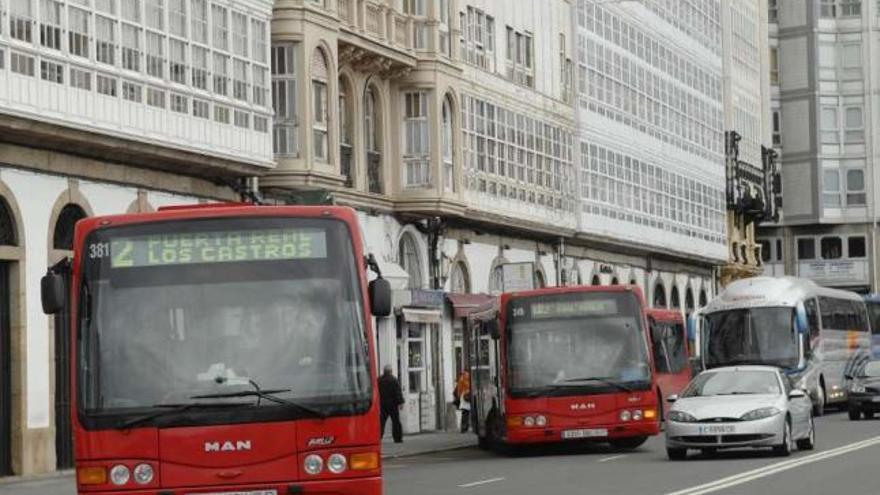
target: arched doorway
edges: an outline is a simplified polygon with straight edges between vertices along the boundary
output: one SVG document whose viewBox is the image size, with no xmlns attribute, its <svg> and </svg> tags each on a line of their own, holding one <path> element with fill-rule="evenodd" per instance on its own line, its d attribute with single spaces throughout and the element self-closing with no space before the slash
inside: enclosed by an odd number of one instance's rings
<svg viewBox="0 0 880 495">
<path fill-rule="evenodd" d="M 699 307 L 701 308 L 707 305 L 708 301 L 707 294 L 705 290 L 701 290 L 700 292 L 699 301 Z"/>
<path fill-rule="evenodd" d="M 695 302 L 692 288 L 688 286 L 685 296 L 685 312 L 688 316 L 693 312 L 695 308 L 694 306 Z"/>
<path fill-rule="evenodd" d="M 617 277 L 613 277 L 610 284 L 614 286 L 619 285 L 619 280 Z"/>
<path fill-rule="evenodd" d="M 10 278 L 11 273 L 9 261 L 0 260 L 0 476 L 12 475 L 12 414 L 13 410 L 12 401 L 12 376 L 11 303 L 12 296 Z M 18 246 L 17 227 L 11 209 L 6 201 L 0 195 L 0 246 Z"/>
<path fill-rule="evenodd" d="M 653 306 L 656 308 L 666 308 L 667 306 L 665 288 L 662 282 L 658 282 L 655 286 L 653 296 Z"/>
<path fill-rule="evenodd" d="M 409 233 L 405 233 L 401 238 L 399 242 L 399 260 L 401 267 L 405 270 L 409 277 L 408 289 L 421 289 L 423 285 L 422 269 L 418 251 L 416 239 Z"/>
<path fill-rule="evenodd" d="M 470 293 L 470 280 L 468 270 L 464 262 L 458 261 L 453 266 L 450 276 L 450 287 L 449 291 L 452 293 L 462 294 L 466 294 Z"/>
<path fill-rule="evenodd" d="M 546 287 L 546 280 L 544 275 L 542 271 L 537 269 L 534 273 L 535 287 L 538 288 L 542 288 Z"/>
<path fill-rule="evenodd" d="M 504 275 L 503 262 L 497 262 L 495 265 L 490 274 L 490 278 L 488 286 L 489 288 L 489 293 L 495 295 L 501 294 L 504 290 Z"/>
<path fill-rule="evenodd" d="M 599 275 L 593 275 L 591 282 L 592 287 L 593 286 L 596 286 L 601 285 L 601 281 Z"/>
<path fill-rule="evenodd" d="M 73 451 L 73 427 L 71 421 L 71 382 L 70 369 L 72 348 L 69 307 L 65 305 L 64 309 L 55 315 L 53 336 L 54 340 L 55 390 L 54 394 L 56 466 L 59 470 L 72 468 L 74 464 Z M 53 229 L 52 244 L 54 258 L 59 259 L 73 255 L 75 224 L 88 216 L 85 210 L 77 204 L 68 203 L 60 211 Z"/>
</svg>

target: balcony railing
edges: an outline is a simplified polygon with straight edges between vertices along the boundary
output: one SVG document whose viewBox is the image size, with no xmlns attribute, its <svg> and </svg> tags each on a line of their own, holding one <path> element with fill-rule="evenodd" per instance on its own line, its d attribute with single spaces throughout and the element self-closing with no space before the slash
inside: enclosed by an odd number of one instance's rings
<svg viewBox="0 0 880 495">
<path fill-rule="evenodd" d="M 378 41 L 407 51 L 413 49 L 413 21 L 411 17 L 396 10 L 383 0 L 337 0 L 337 14 L 344 27 Z"/>
</svg>

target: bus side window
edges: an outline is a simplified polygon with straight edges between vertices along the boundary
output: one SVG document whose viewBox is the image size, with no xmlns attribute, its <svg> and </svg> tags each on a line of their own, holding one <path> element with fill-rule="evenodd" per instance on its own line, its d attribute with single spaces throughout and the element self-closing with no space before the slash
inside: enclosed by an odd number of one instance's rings
<svg viewBox="0 0 880 495">
<path fill-rule="evenodd" d="M 652 351 L 657 373 L 669 373 L 669 364 L 667 360 L 667 351 L 665 347 L 664 336 L 666 324 L 656 322 L 653 318 L 649 322 L 650 328 Z"/>
<path fill-rule="evenodd" d="M 858 325 L 857 328 L 859 332 L 869 333 L 871 330 L 868 321 L 867 309 L 864 303 L 854 301 L 853 304 L 857 317 L 857 321 Z"/>
<path fill-rule="evenodd" d="M 818 337 L 820 329 L 819 320 L 819 314 L 817 304 L 815 299 L 809 299 L 805 301 L 804 305 L 806 313 L 809 330 L 809 338 L 814 339 Z"/>
<path fill-rule="evenodd" d="M 686 347 L 686 333 L 683 325 L 678 323 L 667 326 L 667 343 L 666 347 L 668 354 L 669 365 L 671 373 L 677 373 L 684 369 L 688 363 Z"/>
</svg>

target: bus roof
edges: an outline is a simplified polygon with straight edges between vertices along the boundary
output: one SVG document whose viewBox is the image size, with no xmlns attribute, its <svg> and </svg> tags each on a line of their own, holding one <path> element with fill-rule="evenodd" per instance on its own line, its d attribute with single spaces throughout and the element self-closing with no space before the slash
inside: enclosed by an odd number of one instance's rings
<svg viewBox="0 0 880 495">
<path fill-rule="evenodd" d="M 799 302 L 811 297 L 824 296 L 854 300 L 861 300 L 860 296 L 852 292 L 819 286 L 811 280 L 797 277 L 785 276 L 787 277 L 755 277 L 739 280 L 732 283 L 726 288 L 702 310 L 703 315 L 718 311 L 754 307 L 794 307 Z"/>
<path fill-rule="evenodd" d="M 482 320 L 494 318 L 504 305 L 505 307 L 511 299 L 558 294 L 578 293 L 601 292 L 634 292 L 644 306 L 644 300 L 640 287 L 633 285 L 622 285 L 590 286 L 582 285 L 577 286 L 546 287 L 522 291 L 510 292 L 506 292 L 488 302 L 471 313 L 470 318 L 478 320 Z"/>
</svg>

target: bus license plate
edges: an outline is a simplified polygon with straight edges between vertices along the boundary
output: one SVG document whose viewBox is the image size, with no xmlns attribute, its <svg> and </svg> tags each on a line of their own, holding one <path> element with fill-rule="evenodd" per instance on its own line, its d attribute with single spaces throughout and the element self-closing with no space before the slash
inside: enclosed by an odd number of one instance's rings
<svg viewBox="0 0 880 495">
<path fill-rule="evenodd" d="M 700 434 L 726 434 L 735 432 L 735 426 L 731 425 L 708 425 L 704 426 L 700 426 L 698 430 Z"/>
<path fill-rule="evenodd" d="M 208 493 L 190 494 L 186 495 L 277 495 L 277 490 L 272 489 L 270 490 L 242 491 L 226 492 L 214 492 Z"/>
<path fill-rule="evenodd" d="M 608 429 L 579 429 L 577 430 L 566 430 L 562 432 L 562 439 L 581 439 L 585 438 L 608 437 Z"/>
</svg>

